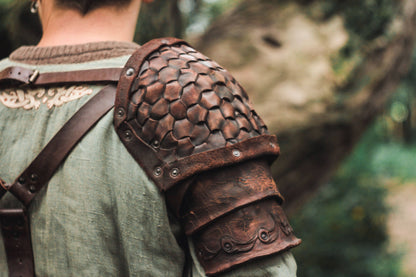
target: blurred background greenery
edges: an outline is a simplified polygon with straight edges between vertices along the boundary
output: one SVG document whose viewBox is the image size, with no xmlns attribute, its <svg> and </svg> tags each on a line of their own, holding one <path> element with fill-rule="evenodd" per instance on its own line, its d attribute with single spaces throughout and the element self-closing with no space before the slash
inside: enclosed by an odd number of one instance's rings
<svg viewBox="0 0 416 277">
<path fill-rule="evenodd" d="M 298 277 L 344 277 L 358 276 L 373 277 L 416 276 L 416 271 L 411 261 L 415 258 L 410 239 L 396 230 L 416 228 L 411 222 L 392 220 L 400 217 L 397 206 L 408 202 L 411 215 L 416 209 L 409 205 L 414 202 L 416 195 L 406 194 L 393 201 L 388 200 L 391 195 L 396 195 L 403 188 L 416 187 L 416 96 L 416 55 L 406 54 L 400 49 L 389 48 L 390 42 L 404 40 L 407 46 L 413 46 L 413 35 L 407 31 L 407 37 L 400 25 L 416 18 L 405 13 L 411 10 L 407 5 L 412 1 L 386 0 L 315 0 L 280 1 L 224 0 L 161 0 L 143 8 L 139 22 L 136 41 L 142 43 L 154 37 L 169 36 L 186 37 L 209 52 L 213 34 L 218 36 L 218 28 L 229 37 L 235 36 L 238 42 L 233 49 L 243 49 L 246 41 L 239 37 L 238 30 L 244 27 L 256 25 L 261 20 L 255 16 L 257 9 L 264 9 L 258 14 L 265 19 L 273 6 L 279 6 L 279 19 L 288 13 L 288 18 L 300 18 L 299 22 L 315 23 L 317 32 L 336 27 L 340 18 L 346 38 L 335 54 L 328 54 L 331 65 L 331 76 L 325 75 L 325 82 L 332 82 L 328 89 L 335 95 L 331 98 L 317 99 L 312 101 L 329 103 L 324 110 L 318 109 L 318 113 L 324 117 L 312 117 L 315 122 L 323 122 L 313 130 L 311 122 L 300 118 L 304 125 L 295 122 L 285 125 L 277 121 L 283 117 L 273 110 L 264 108 L 260 113 L 265 114 L 272 132 L 276 132 L 281 139 L 282 151 L 288 150 L 292 156 L 300 156 L 292 162 L 283 152 L 281 162 L 293 171 L 291 179 L 285 177 L 286 170 L 276 170 L 276 176 L 281 183 L 284 194 L 288 195 L 289 209 L 292 225 L 304 243 L 294 251 L 298 264 Z M 35 17 L 28 12 L 28 1 L 0 0 L 0 57 L 5 57 L 14 49 L 23 44 L 34 44 L 40 36 L 40 26 Z M 287 20 L 269 28 L 264 22 L 257 30 L 261 35 L 259 40 L 253 41 L 243 56 L 263 51 L 267 45 L 267 53 L 283 56 L 286 43 L 283 30 L 288 29 L 292 32 L 307 32 L 301 28 L 290 29 L 291 20 Z M 365 95 L 370 90 L 377 91 L 377 85 L 387 87 L 388 93 L 370 96 L 367 103 L 354 102 L 366 112 L 371 111 L 371 116 L 360 112 L 356 117 L 348 108 L 348 100 L 356 94 Z M 383 66 L 378 60 L 389 60 L 381 53 L 385 50 L 389 53 L 397 52 L 397 59 L 413 61 L 408 73 L 399 75 L 392 81 L 386 81 L 398 70 L 399 65 Z M 314 152 L 303 152 L 298 144 L 290 144 L 298 139 L 303 145 L 312 140 L 317 129 L 324 130 L 312 147 L 329 157 L 333 152 L 333 157 L 326 160 Z M 314 175 L 305 181 L 303 186 L 296 186 L 305 173 L 317 169 L 309 167 L 297 167 L 302 159 L 319 165 L 327 174 Z M 289 108 L 299 113 L 308 108 L 304 104 L 297 106 L 293 105 Z M 335 126 L 347 131 L 340 133 L 331 133 L 332 124 L 328 122 L 336 122 Z M 248 79 L 244 86 L 251 88 L 250 93 L 257 93 L 257 88 Z M 221 51 L 213 47 L 214 59 L 221 58 Z M 254 95 L 255 103 L 262 107 L 262 98 Z M 234 63 L 237 73 L 244 63 Z M 371 104 L 385 98 L 376 109 Z M 293 12 L 297 8 L 306 19 Z M 224 51 L 228 56 L 235 57 L 234 53 Z M 286 73 L 284 80 L 291 79 L 290 74 Z M 305 43 L 302 48 L 308 48 L 311 44 Z M 282 79 L 275 77 L 276 83 L 280 83 Z M 376 72 L 378 68 L 384 68 L 383 72 Z M 335 114 L 336 119 L 326 120 Z M 332 143 L 327 137 L 331 137 L 336 143 Z M 359 132 L 353 127 L 360 125 Z M 304 56 L 307 65 L 309 56 Z M 288 122 L 292 117 L 280 121 Z M 283 105 L 278 109 L 286 111 Z M 348 111 L 343 114 L 334 111 Z M 304 54 L 297 51 L 296 56 Z M 234 28 L 232 33 L 227 28 Z"/>
<path fill-rule="evenodd" d="M 416 276 L 415 257 L 415 217 L 404 216 L 399 212 L 402 204 L 412 216 L 416 211 L 416 128 L 415 124 L 416 118 L 414 113 L 416 106 L 416 55 L 412 55 L 413 62 L 409 72 L 387 104 L 385 110 L 368 129 L 351 154 L 343 163 L 331 180 L 320 189 L 316 196 L 292 216 L 294 228 L 298 230 L 303 240 L 303 246 L 294 251 L 298 261 L 299 276 L 330 276 L 345 277 L 350 276 L 407 277 Z M 388 201 L 391 194 L 397 194 L 398 198 L 393 201 Z"/>
</svg>

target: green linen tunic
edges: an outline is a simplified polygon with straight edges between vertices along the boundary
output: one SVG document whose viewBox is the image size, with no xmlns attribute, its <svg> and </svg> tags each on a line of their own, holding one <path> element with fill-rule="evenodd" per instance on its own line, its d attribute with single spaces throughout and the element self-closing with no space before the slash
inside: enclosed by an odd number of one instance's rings
<svg viewBox="0 0 416 277">
<path fill-rule="evenodd" d="M 120 141 L 112 125 L 112 111 L 110 111 L 79 143 L 53 177 L 34 200 L 29 209 L 36 276 L 182 276 L 184 267 L 185 256 L 176 239 L 180 234 L 180 226 L 166 209 L 164 197 L 126 150 Z M 0 177 L 10 184 L 25 169 L 52 137 L 76 111 L 104 86 L 82 84 L 31 89 L 27 87 L 11 88 L 0 88 Z M 296 264 L 290 251 L 245 264 L 223 276 L 272 276 L 287 277 L 296 275 Z M 111 58 L 94 60 L 82 63 L 52 64 L 30 65 L 6 59 L 0 62 L 0 71 L 10 66 L 21 66 L 38 70 L 42 72 L 51 72 L 123 66 L 129 57 L 125 55 Z M 7 264 L 2 239 L 0 235 L 0 277 L 8 276 Z M 20 208 L 20 204 L 9 192 L 0 202 L 0 208 Z M 192 262 L 192 276 L 205 276 L 195 257 Z"/>
</svg>

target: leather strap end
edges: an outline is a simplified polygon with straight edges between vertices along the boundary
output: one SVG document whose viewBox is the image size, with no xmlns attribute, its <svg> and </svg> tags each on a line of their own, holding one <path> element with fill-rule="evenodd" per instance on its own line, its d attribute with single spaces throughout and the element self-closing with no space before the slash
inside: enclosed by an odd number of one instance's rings
<svg viewBox="0 0 416 277">
<path fill-rule="evenodd" d="M 8 186 L 5 181 L 4 182 L 1 178 L 0 180 L 0 199 L 5 195 L 8 190 Z"/>
<path fill-rule="evenodd" d="M 15 210 L 0 210 L 0 226 L 3 237 L 6 253 L 10 276 L 33 276 L 34 268 L 33 251 L 32 251 L 29 220 L 25 210 L 21 209 L 17 209 Z"/>
</svg>

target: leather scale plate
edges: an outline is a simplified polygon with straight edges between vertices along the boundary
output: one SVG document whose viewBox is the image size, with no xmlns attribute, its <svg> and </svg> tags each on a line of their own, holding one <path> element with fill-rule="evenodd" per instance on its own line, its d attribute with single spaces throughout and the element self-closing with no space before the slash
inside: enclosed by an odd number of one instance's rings
<svg viewBox="0 0 416 277">
<path fill-rule="evenodd" d="M 171 38 L 152 40 L 135 52 L 127 63 L 119 82 L 117 91 L 114 122 L 117 133 L 131 154 L 161 190 L 165 191 L 181 181 L 198 173 L 260 157 L 268 156 L 271 162 L 280 154 L 276 137 L 268 134 L 266 126 L 254 110 L 245 92 L 230 74 L 216 63 L 192 48 L 183 41 Z"/>
</svg>

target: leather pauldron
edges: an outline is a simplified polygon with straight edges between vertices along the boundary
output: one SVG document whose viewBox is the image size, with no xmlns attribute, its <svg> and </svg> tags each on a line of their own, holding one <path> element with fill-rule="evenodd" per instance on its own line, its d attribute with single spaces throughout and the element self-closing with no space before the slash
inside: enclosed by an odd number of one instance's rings
<svg viewBox="0 0 416 277">
<path fill-rule="evenodd" d="M 282 199 L 271 176 L 269 165 L 280 153 L 276 137 L 268 134 L 266 126 L 253 108 L 245 92 L 232 76 L 219 65 L 180 40 L 169 38 L 154 40 L 142 46 L 128 61 L 118 85 L 115 108 L 114 122 L 116 130 L 125 146 L 161 191 L 166 191 L 168 204 L 182 222 L 187 235 L 192 237 L 196 246 L 199 260 L 208 274 L 215 274 L 254 258 L 280 252 L 301 243 L 294 236 L 280 207 Z"/>
<path fill-rule="evenodd" d="M 183 41 L 175 39 L 158 39 L 143 45 L 128 61 L 119 82 L 115 107 L 115 128 L 121 139 L 133 156 L 159 188 L 164 191 L 178 183 L 200 172 L 233 164 L 258 157 L 268 157 L 271 162 L 280 153 L 275 136 L 268 135 L 266 126 L 253 109 L 245 92 L 230 74 L 216 63 L 190 47 Z"/>
</svg>

